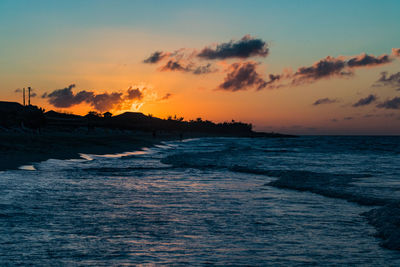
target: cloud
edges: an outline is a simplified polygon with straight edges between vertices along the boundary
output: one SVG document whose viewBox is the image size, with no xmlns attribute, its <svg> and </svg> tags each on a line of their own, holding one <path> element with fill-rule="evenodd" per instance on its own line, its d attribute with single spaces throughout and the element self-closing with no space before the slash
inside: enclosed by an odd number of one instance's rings
<svg viewBox="0 0 400 267">
<path fill-rule="evenodd" d="M 202 49 L 196 56 L 200 58 L 213 60 L 216 59 L 241 58 L 247 58 L 255 56 L 267 57 L 269 50 L 267 43 L 261 39 L 257 39 L 248 35 L 246 35 L 238 41 L 231 41 L 227 43 L 223 43 L 219 44 L 215 47 L 207 47 Z"/>
<path fill-rule="evenodd" d="M 269 79 L 270 80 L 266 81 L 266 85 L 265 88 L 267 88 L 272 89 L 281 87 L 282 85 L 279 84 L 280 81 L 284 79 L 285 79 L 286 75 L 284 74 L 270 74 L 268 75 Z"/>
<path fill-rule="evenodd" d="M 390 55 L 384 54 L 377 57 L 363 53 L 357 56 L 347 57 L 339 56 L 341 57 L 334 57 L 328 56 L 316 62 L 310 66 L 305 66 L 298 68 L 294 74 L 283 76 L 287 79 L 291 80 L 290 85 L 300 85 L 306 83 L 312 83 L 317 81 L 321 79 L 327 79 L 333 77 L 345 78 L 350 77 L 354 74 L 354 69 L 362 67 L 374 67 L 389 63 L 393 60 Z"/>
<path fill-rule="evenodd" d="M 65 88 L 55 90 L 52 92 L 43 94 L 42 98 L 48 99 L 48 102 L 54 106 L 60 108 L 67 108 L 83 103 L 87 103 L 95 109 L 101 112 L 114 109 L 121 109 L 128 108 L 135 102 L 143 98 L 143 93 L 137 88 L 129 88 L 125 93 L 119 92 L 106 93 L 96 94 L 95 92 L 82 90 L 77 93 L 75 93 L 71 90 L 76 87 L 74 83 Z"/>
<path fill-rule="evenodd" d="M 127 99 L 131 99 L 129 100 L 136 99 L 141 100 L 143 98 L 143 94 L 140 90 L 139 88 L 132 88 L 130 87 L 127 91 Z"/>
<path fill-rule="evenodd" d="M 267 82 L 263 79 L 259 75 L 256 70 L 257 63 L 252 61 L 247 62 L 243 62 L 235 63 L 231 64 L 228 71 L 229 71 L 222 84 L 220 84 L 218 88 L 223 90 L 235 92 L 236 91 L 245 90 L 251 88 L 255 88 L 258 90 L 262 89 L 267 86 Z"/>
<path fill-rule="evenodd" d="M 169 60 L 164 66 L 159 69 L 162 71 L 182 71 L 186 72 L 190 70 L 188 68 L 183 66 L 180 62 L 172 60 Z"/>
<path fill-rule="evenodd" d="M 358 67 L 373 66 L 385 64 L 391 62 L 392 60 L 389 55 L 386 55 L 386 54 L 376 57 L 372 55 L 369 55 L 364 53 L 364 54 L 359 55 L 352 58 L 347 61 L 347 65 L 350 67 Z"/>
<path fill-rule="evenodd" d="M 387 72 L 382 72 L 380 78 L 375 82 L 374 86 L 384 86 L 397 87 L 397 91 L 398 90 L 400 89 L 400 72 L 395 73 L 390 75 L 389 76 Z"/>
<path fill-rule="evenodd" d="M 389 99 L 381 103 L 377 105 L 378 108 L 391 109 L 400 109 L 400 97 L 395 97 L 391 99 Z"/>
<path fill-rule="evenodd" d="M 348 76 L 353 73 L 344 71 L 346 66 L 346 62 L 341 59 L 329 56 L 316 62 L 312 66 L 306 67 L 300 67 L 293 76 L 292 84 L 297 85 L 306 82 L 312 82 L 319 79 L 324 78 L 328 78 L 332 76 Z"/>
<path fill-rule="evenodd" d="M 212 64 L 210 63 L 207 64 L 202 66 L 198 66 L 193 69 L 192 72 L 194 74 L 204 74 L 211 73 L 217 71 L 214 69 L 212 69 Z"/>
<path fill-rule="evenodd" d="M 33 91 L 35 90 L 31 88 L 31 90 L 30 97 L 33 98 L 37 96 L 37 94 Z M 14 90 L 14 93 L 21 93 L 23 90 L 21 88 L 17 88 L 19 89 Z M 28 89 L 25 89 L 26 96 L 27 98 L 29 93 Z"/>
<path fill-rule="evenodd" d="M 364 98 L 359 99 L 359 101 L 354 104 L 353 103 L 353 107 L 358 107 L 368 105 L 376 101 L 377 99 L 377 97 L 375 95 L 371 94 L 370 95 Z"/>
<path fill-rule="evenodd" d="M 65 108 L 73 106 L 81 103 L 92 97 L 93 97 L 93 92 L 82 91 L 75 95 L 72 91 L 73 88 L 75 88 L 75 84 L 72 84 L 67 87 L 62 89 L 58 89 L 48 94 L 46 93 L 42 94 L 42 98 L 48 98 L 49 103 L 56 107 Z"/>
<path fill-rule="evenodd" d="M 338 101 L 337 99 L 323 98 L 317 100 L 311 105 L 318 106 L 316 105 L 326 104 L 337 103 Z"/>
<path fill-rule="evenodd" d="M 90 99 L 86 100 L 89 104 L 93 106 L 96 110 L 103 112 L 104 111 L 110 110 L 114 108 L 114 106 L 120 105 L 122 101 L 122 93 L 118 93 L 114 92 L 112 93 L 106 93 L 95 95 Z"/>
<path fill-rule="evenodd" d="M 400 48 L 392 48 L 392 55 L 395 56 L 400 56 Z"/>
<path fill-rule="evenodd" d="M 353 117 L 344 117 L 343 120 L 353 120 Z"/>
<path fill-rule="evenodd" d="M 168 53 L 165 53 L 161 51 L 157 51 L 153 53 L 152 53 L 149 57 L 142 61 L 145 63 L 147 63 L 152 64 L 157 63 L 167 56 L 168 56 Z"/>
<path fill-rule="evenodd" d="M 170 93 L 165 94 L 162 98 L 159 99 L 162 100 L 166 100 L 170 98 L 171 96 L 172 98 L 172 94 Z"/>
</svg>

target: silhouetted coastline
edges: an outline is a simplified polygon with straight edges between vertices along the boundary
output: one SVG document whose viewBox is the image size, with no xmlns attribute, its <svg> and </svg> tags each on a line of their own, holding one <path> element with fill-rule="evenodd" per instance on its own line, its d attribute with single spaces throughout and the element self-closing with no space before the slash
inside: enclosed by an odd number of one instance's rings
<svg viewBox="0 0 400 267">
<path fill-rule="evenodd" d="M 90 153 L 95 154 L 116 153 L 137 150 L 141 148 L 151 146 L 165 140 L 175 140 L 198 137 L 292 137 L 294 136 L 274 133 L 253 132 L 251 124 L 236 122 L 215 123 L 207 120 L 198 119 L 190 121 L 185 121 L 181 118 L 175 118 L 162 119 L 136 112 L 128 112 L 115 116 L 108 112 L 101 114 L 94 112 L 89 112 L 86 116 L 82 116 L 51 111 L 46 112 L 41 108 L 31 105 L 25 106 L 12 102 L 0 102 L 0 149 L 1 153 L 0 162 L 0 170 L 13 169 L 31 162 L 37 162 L 52 158 L 60 159 L 79 158 L 79 153 Z"/>
</svg>

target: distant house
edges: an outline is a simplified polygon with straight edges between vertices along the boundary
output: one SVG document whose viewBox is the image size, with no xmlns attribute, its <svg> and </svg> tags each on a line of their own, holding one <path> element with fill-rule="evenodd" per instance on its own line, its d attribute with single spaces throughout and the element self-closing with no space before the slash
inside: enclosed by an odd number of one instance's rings
<svg viewBox="0 0 400 267">
<path fill-rule="evenodd" d="M 112 113 L 108 112 L 106 112 L 103 114 L 104 118 L 111 118 L 112 117 Z"/>
</svg>

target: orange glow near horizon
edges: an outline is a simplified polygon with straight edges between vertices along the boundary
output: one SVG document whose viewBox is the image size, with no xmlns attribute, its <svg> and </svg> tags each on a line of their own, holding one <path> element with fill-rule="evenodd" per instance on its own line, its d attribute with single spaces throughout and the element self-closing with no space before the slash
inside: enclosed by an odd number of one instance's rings
<svg viewBox="0 0 400 267">
<path fill-rule="evenodd" d="M 235 120 L 252 123 L 256 130 L 271 131 L 281 131 L 289 133 L 328 134 L 400 134 L 400 115 L 398 110 L 382 109 L 377 108 L 376 104 L 358 108 L 351 107 L 353 103 L 371 94 L 376 94 L 380 102 L 390 99 L 398 95 L 393 88 L 376 88 L 372 87 L 381 72 L 395 73 L 400 67 L 399 60 L 372 68 L 355 68 L 352 78 L 344 78 L 329 77 L 310 83 L 273 89 L 266 88 L 258 91 L 252 88 L 235 92 L 216 90 L 231 69 L 231 64 L 235 62 L 254 61 L 259 74 L 263 79 L 268 80 L 268 74 L 293 75 L 299 66 L 316 66 L 314 62 L 326 57 L 314 55 L 308 59 L 292 59 L 282 51 L 264 58 L 254 59 L 225 59 L 213 62 L 217 72 L 199 75 L 188 72 L 169 71 L 165 72 L 158 71 L 161 65 L 144 64 L 143 60 L 163 44 L 165 52 L 178 50 L 183 47 L 192 47 L 198 50 L 211 43 L 194 38 L 173 38 L 167 35 L 149 36 L 141 32 L 130 35 L 124 29 L 114 30 L 93 31 L 87 36 L 79 32 L 80 44 L 71 44 L 66 54 L 64 36 L 48 44 L 42 44 L 30 47 L 14 57 L 13 66 L 0 66 L 0 77 L 2 81 L 0 93 L 1 100 L 21 102 L 21 95 L 14 93 L 14 89 L 31 86 L 37 95 L 31 102 L 46 109 L 73 113 L 83 115 L 95 108 L 85 102 L 68 108 L 57 108 L 48 103 L 48 99 L 40 98 L 43 94 L 75 84 L 74 93 L 84 90 L 97 93 L 125 92 L 131 86 L 139 85 L 148 88 L 142 100 L 136 102 L 131 108 L 127 107 L 108 110 L 115 115 L 128 111 L 140 112 L 162 118 L 175 115 L 186 120 L 201 118 L 218 122 Z M 336 103 L 317 106 L 311 105 L 318 99 L 329 98 L 335 99 Z M 198 58 L 199 65 L 205 65 L 207 61 Z M 349 58 L 345 56 L 332 55 L 336 58 Z M 286 65 L 280 62 L 281 57 L 287 61 Z M 41 45 L 49 49 L 37 49 Z M 362 55 L 360 50 L 354 55 Z M 171 96 L 167 99 L 162 99 L 167 95 Z M 283 66 L 279 70 L 276 66 Z"/>
</svg>

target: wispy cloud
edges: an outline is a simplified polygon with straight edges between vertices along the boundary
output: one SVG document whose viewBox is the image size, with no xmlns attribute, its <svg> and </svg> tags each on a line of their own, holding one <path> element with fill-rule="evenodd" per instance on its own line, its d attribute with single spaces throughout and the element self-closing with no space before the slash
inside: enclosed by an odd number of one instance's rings
<svg viewBox="0 0 400 267">
<path fill-rule="evenodd" d="M 182 48 L 173 52 L 156 51 L 143 61 L 145 63 L 156 64 L 166 60 L 166 63 L 157 69 L 160 71 L 177 71 L 195 74 L 197 75 L 217 72 L 219 70 L 210 62 L 202 65 L 202 61 L 207 60 L 212 61 L 217 60 L 223 60 L 233 58 L 242 59 L 252 57 L 267 57 L 269 50 L 267 43 L 261 39 L 253 37 L 249 35 L 246 35 L 237 41 L 232 40 L 228 42 L 206 47 L 199 51 L 195 49 Z"/>
<path fill-rule="evenodd" d="M 30 97 L 33 98 L 37 96 L 37 95 L 34 89 L 32 88 L 31 87 Z M 14 93 L 21 93 L 23 90 L 20 88 L 16 88 L 18 89 L 14 90 Z M 28 95 L 28 90 L 27 89 L 25 90 L 27 97 Z"/>
<path fill-rule="evenodd" d="M 165 53 L 161 51 L 157 51 L 153 53 L 149 56 L 149 57 L 142 61 L 145 63 L 149 63 L 152 64 L 160 62 L 161 60 L 169 55 L 169 53 Z"/>
<path fill-rule="evenodd" d="M 170 93 L 165 94 L 162 98 L 161 96 L 160 100 L 166 100 L 172 97 L 174 95 Z"/>
<path fill-rule="evenodd" d="M 379 56 L 369 55 L 364 53 L 359 55 L 350 57 L 338 56 L 340 57 L 334 57 L 328 56 L 319 60 L 310 66 L 304 66 L 300 67 L 293 73 L 278 74 L 281 78 L 279 82 L 281 86 L 285 86 L 292 85 L 296 86 L 308 83 L 313 83 L 322 79 L 327 79 L 335 77 L 342 78 L 349 78 L 353 76 L 355 68 L 370 67 L 375 67 L 392 62 L 393 58 L 391 55 L 385 54 Z"/>
<path fill-rule="evenodd" d="M 364 106 L 368 105 L 376 101 L 377 99 L 377 97 L 375 95 L 371 94 L 370 95 L 364 98 L 359 99 L 359 100 L 351 106 L 356 107 Z"/>
<path fill-rule="evenodd" d="M 377 105 L 378 108 L 391 109 L 400 109 L 400 97 L 395 97 L 391 99 L 389 99 Z"/>
<path fill-rule="evenodd" d="M 387 72 L 383 72 L 380 74 L 380 78 L 375 82 L 373 86 L 387 86 L 395 88 L 397 88 L 397 90 L 400 90 L 400 72 L 395 73 L 390 75 L 389 76 Z"/>
<path fill-rule="evenodd" d="M 330 104 L 339 102 L 339 100 L 338 99 L 322 98 L 317 100 L 311 105 L 317 106 L 323 104 Z"/>
</svg>

